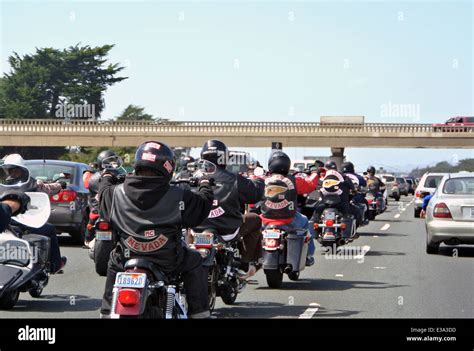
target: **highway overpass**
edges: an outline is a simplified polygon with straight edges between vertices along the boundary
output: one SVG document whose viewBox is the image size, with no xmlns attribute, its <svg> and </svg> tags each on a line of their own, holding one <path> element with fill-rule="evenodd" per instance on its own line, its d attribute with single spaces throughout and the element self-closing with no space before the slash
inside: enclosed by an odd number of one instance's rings
<svg viewBox="0 0 474 351">
<path fill-rule="evenodd" d="M 73 121 L 55 120 L 0 120 L 0 146 L 104 146 L 113 147 L 136 146 L 146 140 L 160 140 L 172 146 L 199 147 L 208 139 L 214 138 L 222 140 L 230 147 L 270 147 L 272 141 L 282 142 L 285 147 L 324 147 L 343 148 L 347 147 L 382 148 L 474 148 L 474 130 L 463 127 L 448 127 L 435 131 L 431 124 L 404 124 L 382 123 L 348 124 L 324 124 L 309 122 L 170 122 L 164 123 L 144 122 Z"/>
</svg>

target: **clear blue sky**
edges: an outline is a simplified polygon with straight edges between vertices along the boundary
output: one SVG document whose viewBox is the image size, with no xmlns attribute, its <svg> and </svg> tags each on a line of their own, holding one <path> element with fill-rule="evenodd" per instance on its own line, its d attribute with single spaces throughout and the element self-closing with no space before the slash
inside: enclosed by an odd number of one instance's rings
<svg viewBox="0 0 474 351">
<path fill-rule="evenodd" d="M 50 47 L 61 48 L 80 43 L 90 45 L 116 44 L 109 59 L 127 66 L 124 74 L 130 78 L 109 89 L 105 96 L 106 106 L 104 118 L 114 117 L 130 103 L 144 106 L 149 113 L 177 120 L 195 120 L 318 121 L 320 115 L 365 115 L 368 122 L 440 122 L 453 115 L 474 115 L 473 61 L 474 7 L 472 1 L 409 1 L 397 2 L 381 1 L 307 1 L 303 2 L 263 1 L 191 1 L 175 2 L 153 1 L 29 1 L 1 2 L 1 71 L 8 72 L 7 57 L 14 51 L 23 54 L 33 52 L 35 47 Z M 345 154 L 362 168 L 373 163 L 405 169 L 417 164 L 426 165 L 441 160 L 451 161 L 474 156 L 473 150 L 436 150 L 348 149 Z M 291 157 L 300 158 L 305 154 L 327 155 L 330 149 L 287 149 Z M 390 105 L 411 105 L 415 108 L 411 114 L 399 116 L 384 109 Z M 268 154 L 268 150 L 258 149 L 255 154 L 263 161 Z"/>
</svg>

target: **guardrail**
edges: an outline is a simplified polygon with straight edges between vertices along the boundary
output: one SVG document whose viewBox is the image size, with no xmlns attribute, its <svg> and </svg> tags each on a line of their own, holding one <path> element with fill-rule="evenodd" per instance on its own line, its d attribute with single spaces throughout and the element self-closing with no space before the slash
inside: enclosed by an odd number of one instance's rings
<svg viewBox="0 0 474 351">
<path fill-rule="evenodd" d="M 154 134 L 170 133 L 174 134 L 191 133 L 248 134 L 265 134 L 288 135 L 329 133 L 334 134 L 341 133 L 345 134 L 358 133 L 362 134 L 385 133 L 394 134 L 439 133 L 462 134 L 474 132 L 474 128 L 458 126 L 435 127 L 430 124 L 377 123 L 355 124 L 323 124 L 315 122 L 194 122 L 188 121 L 182 122 L 116 121 L 98 121 L 76 120 L 72 121 L 41 119 L 30 119 L 8 120 L 2 119 L 0 123 L 0 135 L 23 133 L 48 134 L 52 133 L 73 134 L 96 134 L 103 135 L 103 133 L 120 134 L 135 134 L 139 133 Z"/>
</svg>

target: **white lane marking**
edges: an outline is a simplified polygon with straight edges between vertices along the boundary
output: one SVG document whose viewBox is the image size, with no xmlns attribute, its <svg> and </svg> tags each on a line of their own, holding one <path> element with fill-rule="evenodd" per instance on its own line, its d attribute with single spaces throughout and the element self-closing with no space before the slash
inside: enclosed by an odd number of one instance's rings
<svg viewBox="0 0 474 351">
<path fill-rule="evenodd" d="M 363 246 L 361 250 L 361 254 L 354 256 L 354 259 L 362 259 L 364 257 L 366 253 L 370 251 L 370 246 L 366 245 L 364 246 Z"/>
<path fill-rule="evenodd" d="M 374 267 L 374 269 L 382 269 L 382 270 L 387 268 L 388 267 L 376 266 L 378 267 Z"/>
<path fill-rule="evenodd" d="M 299 319 L 311 319 L 313 316 L 318 310 L 320 306 L 320 305 L 316 303 L 312 303 L 309 305 L 313 307 L 311 307 L 307 308 L 304 313 L 299 316 Z"/>
<path fill-rule="evenodd" d="M 406 208 L 402 208 L 401 210 L 402 212 L 406 211 Z"/>
<path fill-rule="evenodd" d="M 395 218 L 399 218 L 401 214 L 397 214 L 393 217 Z"/>
<path fill-rule="evenodd" d="M 385 231 L 390 228 L 390 224 L 386 224 L 379 230 L 384 231 Z"/>
<path fill-rule="evenodd" d="M 374 238 L 378 238 L 380 236 L 376 235 L 373 235 Z"/>
<path fill-rule="evenodd" d="M 337 274 L 334 276 L 339 277 L 344 277 L 344 275 L 342 274 Z"/>
</svg>

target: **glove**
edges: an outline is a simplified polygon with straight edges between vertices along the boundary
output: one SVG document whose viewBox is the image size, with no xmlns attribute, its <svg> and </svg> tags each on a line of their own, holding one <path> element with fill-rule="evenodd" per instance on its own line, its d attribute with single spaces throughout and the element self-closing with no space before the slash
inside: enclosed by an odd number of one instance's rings
<svg viewBox="0 0 474 351">
<path fill-rule="evenodd" d="M 15 213 L 12 213 L 12 216 L 15 216 L 19 214 L 25 213 L 31 200 L 29 196 L 24 193 L 19 191 L 11 190 L 6 193 L 0 198 L 0 202 L 6 200 L 11 200 L 15 201 L 19 203 L 20 207 Z"/>
<path fill-rule="evenodd" d="M 116 184 L 118 180 L 117 175 L 118 177 L 118 172 L 113 171 L 115 170 L 106 169 L 101 172 L 101 178 L 107 177 L 111 177 L 114 184 Z"/>
<path fill-rule="evenodd" d="M 60 184 L 62 189 L 66 189 L 67 187 L 67 183 L 64 181 L 57 181 L 58 184 Z"/>
</svg>

